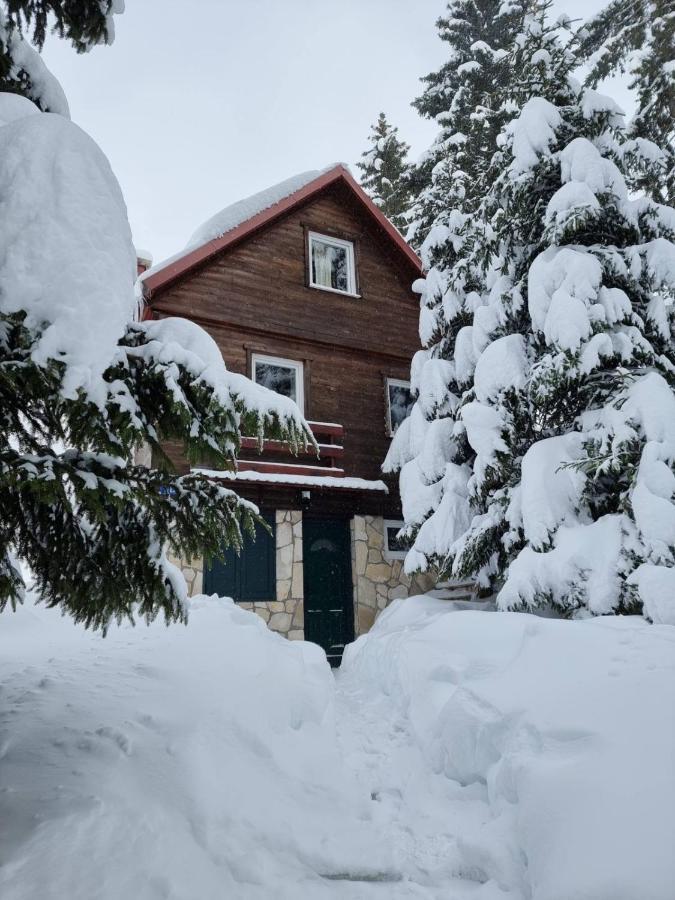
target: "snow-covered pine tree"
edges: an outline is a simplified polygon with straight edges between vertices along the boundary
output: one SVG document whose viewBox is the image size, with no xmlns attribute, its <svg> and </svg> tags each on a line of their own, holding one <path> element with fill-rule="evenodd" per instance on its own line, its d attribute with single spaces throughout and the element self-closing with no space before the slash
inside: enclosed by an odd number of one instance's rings
<svg viewBox="0 0 675 900">
<path fill-rule="evenodd" d="M 405 213 L 409 200 L 406 183 L 403 176 L 407 168 L 407 155 L 410 149 L 408 144 L 398 138 L 398 129 L 390 125 L 384 112 L 381 112 L 375 125 L 371 126 L 371 132 L 369 136 L 371 147 L 362 154 L 362 160 L 355 164 L 362 171 L 361 184 L 376 204 L 400 231 L 404 231 L 406 227 Z"/>
<path fill-rule="evenodd" d="M 591 64 L 587 82 L 593 87 L 608 76 L 629 71 L 632 76 L 630 87 L 635 91 L 637 109 L 628 129 L 629 136 L 635 140 L 647 139 L 661 149 L 661 154 L 653 155 L 650 167 L 639 166 L 635 171 L 629 166 L 627 172 L 631 186 L 643 190 L 660 202 L 675 204 L 675 6 L 671 0 L 612 0 L 602 11 L 583 26 L 578 35 L 581 53 Z"/>
<path fill-rule="evenodd" d="M 0 90 L 16 92 L 31 99 L 43 110 L 68 115 L 67 102 L 60 86 L 44 64 L 38 52 L 43 47 L 48 27 L 72 45 L 78 53 L 86 52 L 98 43 L 111 43 L 114 37 L 113 15 L 123 12 L 124 0 L 0 0 Z"/>
<path fill-rule="evenodd" d="M 471 260 L 471 246 L 480 247 L 484 255 L 492 236 L 490 223 L 477 214 L 490 182 L 492 157 L 497 151 L 497 137 L 510 114 L 502 93 L 518 74 L 510 67 L 510 49 L 524 22 L 523 6 L 515 3 L 457 0 L 449 5 L 447 17 L 438 21 L 442 37 L 451 45 L 450 61 L 437 73 L 426 77 L 427 91 L 417 102 L 419 110 L 441 124 L 439 137 L 421 164 L 420 171 L 430 165 L 429 182 L 416 201 L 413 228 L 418 237 L 426 233 L 420 249 L 427 276 L 414 287 L 420 291 L 420 336 L 423 348 L 414 356 L 410 382 L 417 399 L 410 417 L 398 430 L 385 463 L 385 471 L 401 470 L 400 483 L 407 535 L 415 540 L 406 562 L 407 571 L 432 568 L 445 572 L 451 546 L 468 524 L 467 486 L 473 454 L 457 412 L 461 396 L 471 382 L 475 360 L 472 332 L 474 310 L 481 305 L 484 276 L 482 259 Z"/>
<path fill-rule="evenodd" d="M 432 145 L 409 170 L 407 175 L 413 200 L 408 216 L 410 226 L 406 237 L 417 249 L 421 246 L 433 224 L 450 209 L 460 206 L 488 163 L 503 121 L 499 114 L 503 97 L 504 59 L 522 25 L 524 10 L 531 0 L 505 0 L 449 0 L 445 16 L 440 17 L 436 24 L 440 37 L 448 46 L 447 60 L 438 70 L 423 77 L 424 91 L 413 103 L 420 115 L 437 123 L 440 129 Z"/>
<path fill-rule="evenodd" d="M 473 326 L 474 347 L 479 351 L 472 390 L 465 394 L 459 414 L 476 455 L 469 485 L 473 516 L 469 529 L 452 547 L 454 575 L 495 579 L 501 608 L 529 608 L 549 604 L 565 615 L 584 607 L 595 615 L 642 606 L 650 619 L 675 619 L 675 350 L 672 321 L 666 301 L 675 292 L 675 212 L 647 198 L 630 199 L 622 169 L 627 154 L 636 165 L 639 151 L 624 133 L 622 115 L 613 101 L 579 85 L 571 75 L 579 61 L 546 21 L 546 3 L 529 21 L 512 60 L 522 79 L 511 97 L 520 111 L 504 130 L 494 185 L 480 211 L 490 221 L 500 246 L 483 251 L 487 303 L 475 311 Z"/>
<path fill-rule="evenodd" d="M 93 141 L 63 115 L 43 113 L 29 100 L 13 92 L 0 94 L 0 505 L 0 609 L 21 600 L 25 586 L 17 558 L 28 564 L 45 601 L 88 625 L 105 629 L 111 620 L 138 615 L 150 619 L 162 610 L 167 620 L 184 620 L 186 588 L 181 572 L 167 560 L 166 550 L 184 557 L 217 553 L 223 542 L 240 545 L 243 529 L 252 528 L 256 510 L 225 487 L 196 474 L 178 477 L 166 469 L 149 469 L 132 464 L 134 447 L 147 442 L 160 456 L 162 439 L 182 441 L 188 458 L 233 468 L 241 434 L 274 434 L 296 445 L 306 439 L 305 424 L 293 403 L 227 371 L 217 346 L 201 328 L 181 319 L 133 322 L 137 303 L 133 287 L 136 260 L 123 198 L 105 157 Z"/>
</svg>

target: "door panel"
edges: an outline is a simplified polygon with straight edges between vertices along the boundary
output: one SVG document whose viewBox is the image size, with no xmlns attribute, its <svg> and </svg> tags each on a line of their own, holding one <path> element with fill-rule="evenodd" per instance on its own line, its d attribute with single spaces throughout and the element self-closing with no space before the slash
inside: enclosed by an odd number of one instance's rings
<svg viewBox="0 0 675 900">
<path fill-rule="evenodd" d="M 315 519 L 304 517 L 303 523 L 304 597 L 304 619 L 305 639 L 312 641 L 323 647 L 332 665 L 339 665 L 345 644 L 353 640 L 354 629 L 353 612 L 353 595 L 349 530 L 348 521 L 339 519 Z"/>
</svg>

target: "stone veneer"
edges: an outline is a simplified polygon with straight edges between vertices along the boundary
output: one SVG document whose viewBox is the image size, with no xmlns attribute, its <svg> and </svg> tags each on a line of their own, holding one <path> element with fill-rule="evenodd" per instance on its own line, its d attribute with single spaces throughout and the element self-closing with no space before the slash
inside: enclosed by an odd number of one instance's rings
<svg viewBox="0 0 675 900">
<path fill-rule="evenodd" d="M 303 576 L 302 512 L 298 510 L 284 510 L 280 509 L 275 512 L 276 520 L 276 599 L 264 602 L 240 602 L 241 607 L 256 612 L 268 625 L 271 629 L 280 633 L 292 640 L 300 640 L 304 639 Z"/>
<path fill-rule="evenodd" d="M 383 517 L 355 515 L 351 522 L 352 546 L 352 564 L 355 610 L 355 632 L 357 636 L 369 630 L 379 612 L 395 599 L 429 591 L 436 585 L 432 575 L 418 574 L 411 576 L 404 572 L 402 559 L 388 558 L 385 552 L 385 530 Z"/>
<path fill-rule="evenodd" d="M 430 575 L 409 576 L 404 573 L 402 560 L 386 558 L 385 549 L 384 518 L 377 516 L 356 516 L 350 522 L 355 621 L 355 634 L 360 635 L 369 630 L 379 612 L 395 599 L 430 590 L 436 584 Z M 300 640 L 304 638 L 303 542 L 301 510 L 276 510 L 276 597 L 266 601 L 240 602 L 240 607 L 256 612 L 272 629 L 292 639 Z M 203 588 L 203 561 L 199 559 L 183 562 L 171 558 L 175 565 L 179 565 L 186 579 L 190 596 L 200 593 Z"/>
</svg>

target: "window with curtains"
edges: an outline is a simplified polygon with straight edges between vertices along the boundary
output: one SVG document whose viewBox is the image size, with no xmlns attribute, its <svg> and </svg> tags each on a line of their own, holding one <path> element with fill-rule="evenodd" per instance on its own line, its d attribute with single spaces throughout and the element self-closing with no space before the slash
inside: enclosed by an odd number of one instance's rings
<svg viewBox="0 0 675 900">
<path fill-rule="evenodd" d="M 356 296 L 356 289 L 354 247 L 351 242 L 327 236 L 313 232 L 309 232 L 309 283 L 311 287 L 348 294 Z"/>
<path fill-rule="evenodd" d="M 387 378 L 387 413 L 389 434 L 393 435 L 402 422 L 409 416 L 415 401 L 410 389 L 410 382 L 398 379 Z"/>
</svg>

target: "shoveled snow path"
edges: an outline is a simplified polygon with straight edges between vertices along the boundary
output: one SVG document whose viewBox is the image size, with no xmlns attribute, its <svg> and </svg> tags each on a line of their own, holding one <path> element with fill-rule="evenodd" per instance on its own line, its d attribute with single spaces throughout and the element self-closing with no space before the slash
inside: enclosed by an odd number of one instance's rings
<svg viewBox="0 0 675 900">
<path fill-rule="evenodd" d="M 373 802 L 372 829 L 391 847 L 396 869 L 383 875 L 390 883 L 388 897 L 418 896 L 435 900 L 492 900 L 520 896 L 499 888 L 494 881 L 488 881 L 480 862 L 486 850 L 473 839 L 491 820 L 484 784 L 464 786 L 433 770 L 410 733 L 408 719 L 384 693 L 372 696 L 351 679 L 337 672 L 336 712 L 338 743 L 344 764 Z"/>
</svg>

